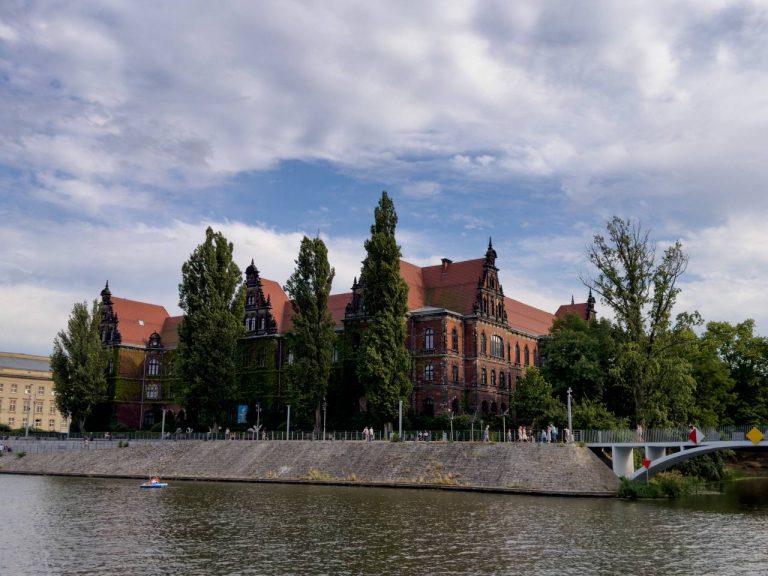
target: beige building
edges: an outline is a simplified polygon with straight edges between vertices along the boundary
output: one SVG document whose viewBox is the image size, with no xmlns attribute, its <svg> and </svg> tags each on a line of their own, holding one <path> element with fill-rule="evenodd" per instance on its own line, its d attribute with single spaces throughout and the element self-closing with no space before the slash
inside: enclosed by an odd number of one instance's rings
<svg viewBox="0 0 768 576">
<path fill-rule="evenodd" d="M 67 421 L 56 408 L 49 357 L 14 353 L 0 352 L 0 424 L 8 425 L 12 429 L 26 429 L 29 420 L 30 429 L 61 432 L 67 432 Z"/>
</svg>

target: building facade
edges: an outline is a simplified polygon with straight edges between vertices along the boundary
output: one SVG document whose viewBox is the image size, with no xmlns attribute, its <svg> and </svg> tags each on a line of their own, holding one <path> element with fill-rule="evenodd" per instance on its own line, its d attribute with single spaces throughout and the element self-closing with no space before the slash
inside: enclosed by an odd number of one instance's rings
<svg viewBox="0 0 768 576">
<path fill-rule="evenodd" d="M 553 314 L 508 297 L 499 283 L 496 252 L 490 240 L 484 257 L 455 263 L 445 257 L 438 265 L 422 268 L 401 260 L 400 272 L 408 287 L 407 340 L 405 344 L 411 356 L 411 378 L 413 386 L 410 409 L 414 415 L 506 414 L 515 385 L 529 366 L 540 366 L 539 343 L 546 337 L 555 318 L 573 313 L 587 320 L 595 318 L 594 298 L 590 297 L 586 303 L 563 305 Z M 172 317 L 160 306 L 112 297 L 108 284 L 102 292 L 102 342 L 114 351 L 110 369 L 110 384 L 115 402 L 115 421 L 130 427 L 145 428 L 156 423 L 163 410 L 170 410 L 177 422 L 184 422 L 183 408 L 175 402 L 173 363 L 181 317 Z M 238 344 L 237 362 L 242 404 L 248 407 L 249 421 L 257 418 L 253 415 L 284 408 L 284 373 L 292 358 L 290 346 L 293 306 L 279 283 L 262 277 L 253 261 L 245 270 L 246 301 L 243 322 L 245 335 Z M 336 324 L 337 338 L 329 399 L 336 414 L 365 411 L 364 397 L 354 370 L 355 352 L 367 322 L 364 300 L 365 286 L 355 278 L 351 291 L 329 297 L 329 310 Z"/>
<path fill-rule="evenodd" d="M 49 357 L 0 352 L 0 423 L 12 429 L 30 429 L 66 433 L 68 429 L 68 422 L 57 409 Z"/>
</svg>

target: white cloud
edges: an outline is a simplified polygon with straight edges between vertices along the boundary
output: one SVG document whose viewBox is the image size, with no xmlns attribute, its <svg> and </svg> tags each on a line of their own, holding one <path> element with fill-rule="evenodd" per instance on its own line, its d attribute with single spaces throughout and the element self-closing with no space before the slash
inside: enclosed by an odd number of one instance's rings
<svg viewBox="0 0 768 576">
<path fill-rule="evenodd" d="M 259 216 L 266 224 L 244 224 L 241 206 L 229 206 L 229 180 L 291 160 L 320 161 L 360 182 L 393 185 L 412 212 L 409 224 L 415 243 L 400 241 L 417 259 L 440 252 L 449 258 L 468 249 L 458 243 L 489 235 L 509 240 L 510 270 L 525 272 L 528 281 L 512 274 L 506 284 L 549 305 L 572 293 L 584 237 L 614 213 L 640 218 L 666 237 L 682 234 L 691 249 L 691 274 L 680 302 L 732 318 L 759 314 L 768 273 L 768 264 L 753 246 L 764 246 L 760 224 L 751 217 L 768 209 L 768 164 L 763 159 L 768 118 L 765 96 L 768 91 L 768 7 L 759 2 L 601 3 L 403 1 L 372 4 L 282 2 L 230 3 L 214 8 L 202 0 L 177 5 L 119 0 L 108 3 L 5 3 L 0 10 L 0 126 L 0 177 L 7 194 L 0 198 L 0 214 L 12 224 L 1 229 L 0 286 L 6 293 L 63 288 L 63 300 L 91 298 L 109 277 L 115 293 L 176 307 L 179 267 L 202 238 L 206 222 L 215 222 L 234 243 L 240 267 L 254 258 L 263 275 L 283 283 L 290 273 L 304 226 L 310 236 L 322 227 L 337 274 L 334 291 L 347 291 L 363 257 L 361 229 L 342 226 L 333 194 L 283 209 L 297 214 L 287 230 L 272 223 L 275 214 Z M 222 201 L 203 213 L 194 212 L 196 200 L 209 194 Z M 258 208 L 269 187 L 248 189 L 248 201 Z M 414 209 L 425 199 L 436 203 L 429 214 Z"/>
</svg>

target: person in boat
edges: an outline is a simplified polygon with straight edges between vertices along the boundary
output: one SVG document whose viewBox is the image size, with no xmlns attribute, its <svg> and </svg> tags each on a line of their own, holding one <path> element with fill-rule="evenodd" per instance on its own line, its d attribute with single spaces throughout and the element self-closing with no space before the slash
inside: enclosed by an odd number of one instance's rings
<svg viewBox="0 0 768 576">
<path fill-rule="evenodd" d="M 152 476 L 150 479 L 150 483 L 155 484 L 160 483 L 160 477 L 158 476 Z"/>
</svg>

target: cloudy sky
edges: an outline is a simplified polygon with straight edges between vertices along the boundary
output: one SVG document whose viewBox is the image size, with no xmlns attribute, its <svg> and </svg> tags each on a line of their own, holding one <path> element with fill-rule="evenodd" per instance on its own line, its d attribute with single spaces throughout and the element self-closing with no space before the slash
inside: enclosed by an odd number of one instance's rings
<svg viewBox="0 0 768 576">
<path fill-rule="evenodd" d="M 179 270 L 211 225 L 234 243 L 236 260 L 243 270 L 253 257 L 263 276 L 284 283 L 292 271 L 301 235 L 322 235 L 337 273 L 334 292 L 347 292 L 360 265 L 375 206 L 383 189 L 392 194 L 399 217 L 398 238 L 405 259 L 420 265 L 481 257 L 492 236 L 506 295 L 550 311 L 571 299 L 584 300 L 585 247 L 613 214 L 639 220 L 661 247 L 679 238 L 690 257 L 679 308 L 700 311 L 706 320 L 740 321 L 754 317 L 760 334 L 768 335 L 768 223 L 768 6 L 765 2 L 674 1 L 670 2 L 515 1 L 261 2 L 2 1 L 0 13 L 0 350 L 48 355 L 75 302 L 95 299 L 107 279 L 114 295 L 159 304 L 177 315 Z"/>
</svg>

